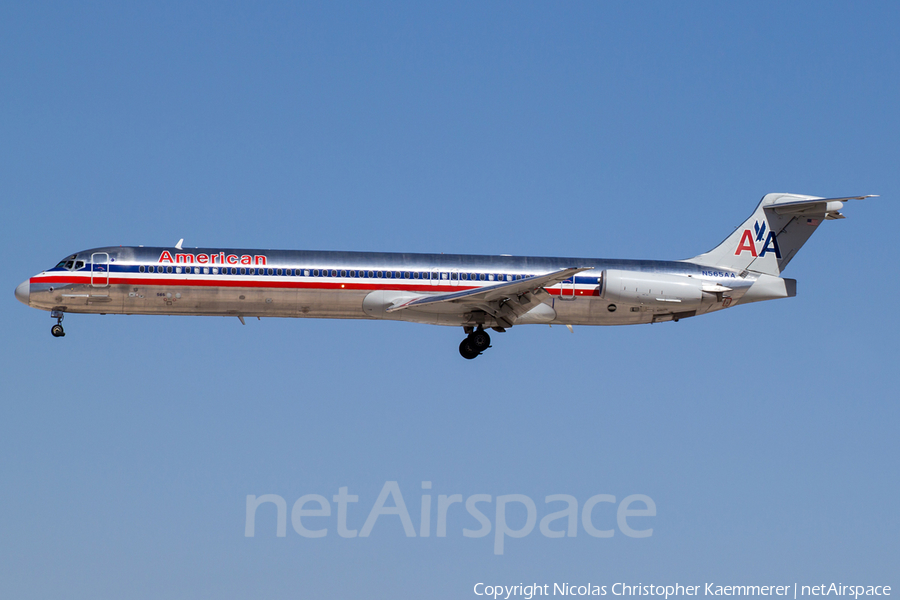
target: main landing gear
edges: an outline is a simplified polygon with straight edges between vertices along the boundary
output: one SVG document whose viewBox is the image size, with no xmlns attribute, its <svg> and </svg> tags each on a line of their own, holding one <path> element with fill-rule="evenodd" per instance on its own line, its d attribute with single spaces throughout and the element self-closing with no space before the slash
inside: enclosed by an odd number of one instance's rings
<svg viewBox="0 0 900 600">
<path fill-rule="evenodd" d="M 490 347 L 490 337 L 487 332 L 480 328 L 469 332 L 466 338 L 460 343 L 459 350 L 462 357 L 470 360 L 475 358 L 480 355 L 483 351 Z"/>
<path fill-rule="evenodd" d="M 61 337 L 65 336 L 64 330 L 61 324 L 65 314 L 61 311 L 51 311 L 51 317 L 57 318 L 57 323 L 51 327 L 51 334 L 55 337 Z"/>
</svg>

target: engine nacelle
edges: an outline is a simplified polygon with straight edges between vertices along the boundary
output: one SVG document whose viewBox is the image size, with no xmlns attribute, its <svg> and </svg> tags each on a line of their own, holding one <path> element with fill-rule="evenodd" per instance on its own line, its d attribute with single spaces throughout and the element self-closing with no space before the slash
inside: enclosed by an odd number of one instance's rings
<svg viewBox="0 0 900 600">
<path fill-rule="evenodd" d="M 703 298 L 702 281 L 685 276 L 618 270 L 604 270 L 602 276 L 601 297 L 609 302 L 650 307 L 654 309 L 663 309 L 679 312 L 700 309 Z"/>
</svg>

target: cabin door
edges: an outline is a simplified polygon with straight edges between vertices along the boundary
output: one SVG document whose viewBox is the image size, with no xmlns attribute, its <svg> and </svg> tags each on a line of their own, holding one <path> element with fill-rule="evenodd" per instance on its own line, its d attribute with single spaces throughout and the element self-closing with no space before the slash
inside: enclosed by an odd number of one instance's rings
<svg viewBox="0 0 900 600">
<path fill-rule="evenodd" d="M 575 297 L 575 279 L 574 274 L 573 276 L 561 282 L 560 287 L 560 299 L 565 300 L 573 300 Z"/>
<path fill-rule="evenodd" d="M 91 287 L 109 287 L 109 254 L 104 252 L 92 253 L 91 260 Z"/>
</svg>

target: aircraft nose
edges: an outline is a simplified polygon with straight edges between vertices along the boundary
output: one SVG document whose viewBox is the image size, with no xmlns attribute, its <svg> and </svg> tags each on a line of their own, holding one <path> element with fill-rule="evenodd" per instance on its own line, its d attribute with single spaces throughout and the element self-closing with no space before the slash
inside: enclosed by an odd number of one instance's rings
<svg viewBox="0 0 900 600">
<path fill-rule="evenodd" d="M 30 281 L 25 281 L 17 286 L 15 290 L 15 295 L 18 300 L 27 305 L 29 304 L 30 298 Z"/>
</svg>

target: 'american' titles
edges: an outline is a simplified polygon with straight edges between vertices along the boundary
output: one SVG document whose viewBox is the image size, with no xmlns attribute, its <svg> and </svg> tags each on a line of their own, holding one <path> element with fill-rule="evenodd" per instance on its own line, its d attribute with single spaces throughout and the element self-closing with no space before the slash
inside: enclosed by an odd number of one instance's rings
<svg viewBox="0 0 900 600">
<path fill-rule="evenodd" d="M 222 252 L 210 254 L 202 253 L 197 254 L 189 253 L 177 253 L 173 256 L 168 250 L 164 250 L 160 255 L 158 262 L 161 263 L 204 264 L 243 265 L 267 265 L 267 260 L 265 255 L 246 255 L 226 254 Z"/>
</svg>

